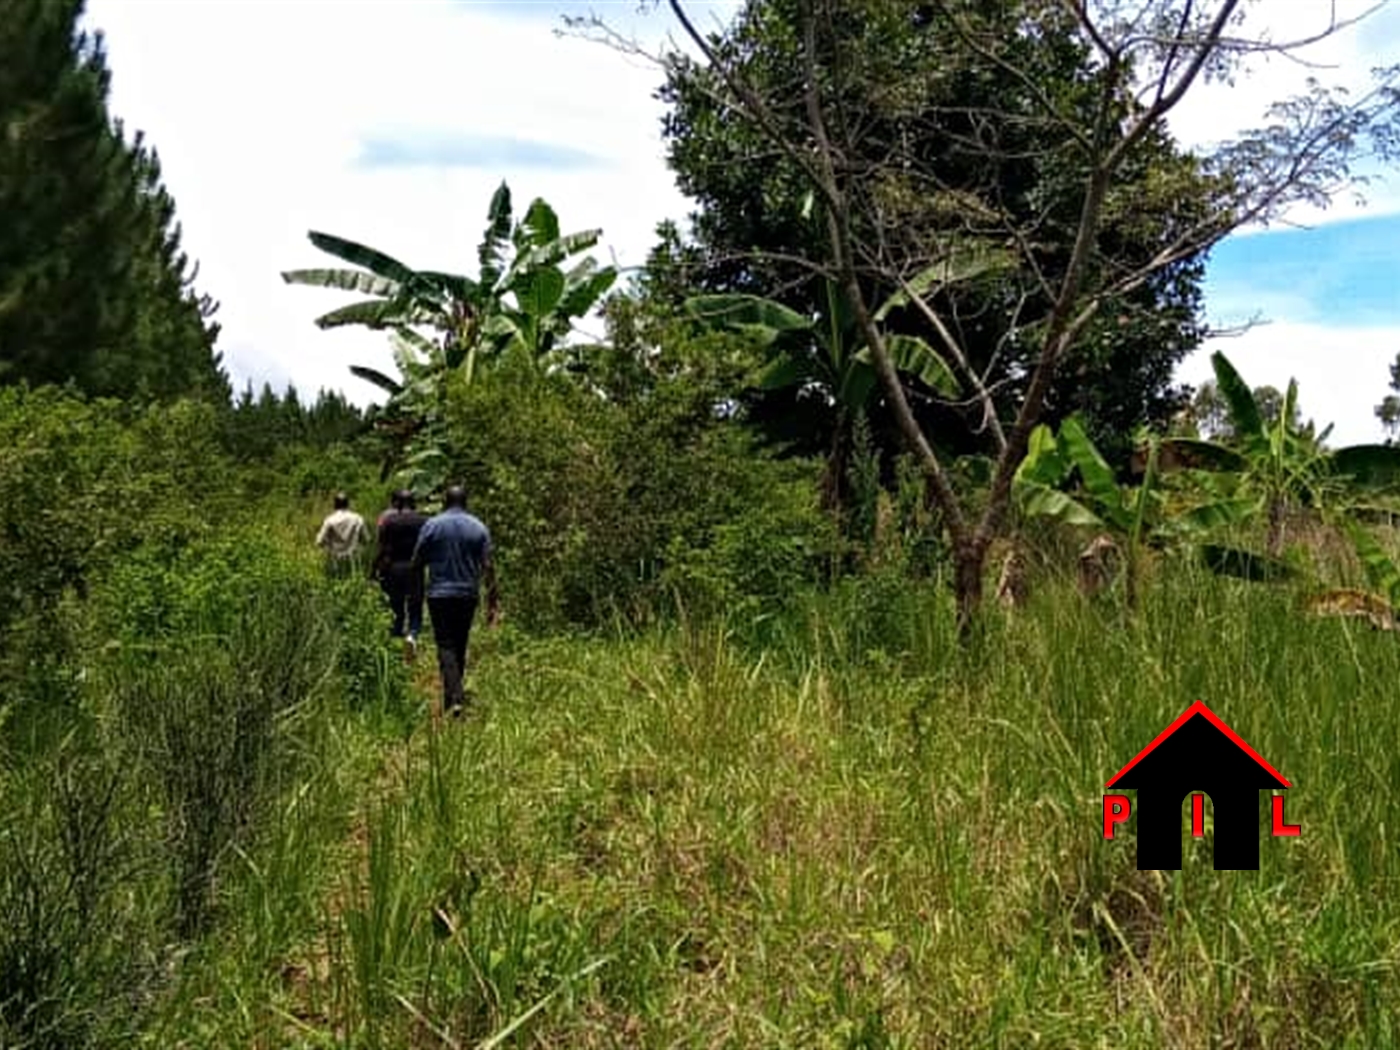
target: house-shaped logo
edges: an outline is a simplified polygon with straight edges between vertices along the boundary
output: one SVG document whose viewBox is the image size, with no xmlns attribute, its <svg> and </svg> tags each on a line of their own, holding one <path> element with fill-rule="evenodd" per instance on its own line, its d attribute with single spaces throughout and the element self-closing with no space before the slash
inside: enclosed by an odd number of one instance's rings
<svg viewBox="0 0 1400 1050">
<path fill-rule="evenodd" d="M 1259 870 L 1259 791 L 1291 787 L 1290 783 L 1201 702 L 1194 703 L 1110 780 L 1106 787 L 1137 790 L 1137 869 L 1178 870 L 1182 865 L 1181 817 L 1182 801 L 1192 791 L 1192 836 L 1204 836 L 1204 795 L 1211 799 L 1214 822 L 1214 869 L 1219 870 Z M 1103 806 L 1104 838 L 1113 839 L 1114 826 L 1127 820 L 1132 812 L 1127 795 L 1104 795 Z M 1272 797 L 1273 836 L 1299 836 L 1300 826 L 1284 824 L 1283 795 Z"/>
</svg>

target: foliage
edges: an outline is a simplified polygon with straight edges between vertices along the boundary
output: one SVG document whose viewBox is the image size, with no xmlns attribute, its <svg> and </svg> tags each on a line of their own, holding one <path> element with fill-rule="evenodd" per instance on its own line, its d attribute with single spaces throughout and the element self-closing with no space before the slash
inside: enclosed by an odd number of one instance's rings
<svg viewBox="0 0 1400 1050">
<path fill-rule="evenodd" d="M 355 291 L 373 296 L 323 315 L 316 322 L 322 329 L 352 324 L 391 331 L 400 378 L 395 380 L 365 366 L 352 366 L 352 372 L 389 393 L 387 422 L 407 439 L 402 445 L 409 486 L 431 492 L 443 485 L 442 411 L 449 382 L 472 383 L 481 369 L 494 367 L 504 358 L 519 357 L 533 367 L 548 368 L 560 363 L 559 350 L 576 320 L 587 315 L 616 280 L 616 270 L 587 257 L 566 271 L 563 262 L 595 245 L 602 233 L 596 230 L 561 235 L 557 215 L 544 199 L 535 199 L 519 222 L 514 219 L 509 188 L 503 182 L 490 201 L 487 226 L 478 253 L 480 266 L 477 278 L 413 269 L 375 249 L 313 230 L 309 238 L 318 248 L 360 269 L 287 271 L 281 276 L 288 283 Z M 438 335 L 438 343 L 430 342 L 419 329 L 426 326 Z"/>
<path fill-rule="evenodd" d="M 226 428 L 226 446 L 236 458 L 248 462 L 265 461 L 284 449 L 306 447 L 320 449 L 349 443 L 364 433 L 368 423 L 365 413 L 338 392 L 321 389 L 313 402 L 303 403 L 295 386 L 291 385 L 280 395 L 267 383 L 256 397 L 250 380 L 229 413 Z"/>
<path fill-rule="evenodd" d="M 1297 381 L 1291 381 L 1277 408 L 1271 411 L 1248 386 L 1222 352 L 1211 356 L 1231 435 L 1227 445 L 1171 438 L 1163 447 L 1186 460 L 1206 458 L 1228 466 L 1228 492 L 1257 519 L 1267 521 L 1267 552 L 1271 557 L 1281 553 L 1288 516 L 1299 507 L 1319 512 L 1357 504 L 1356 496 L 1394 482 L 1400 475 L 1400 450 L 1385 446 L 1363 445 L 1331 450 L 1323 445 L 1331 430 L 1330 426 L 1319 435 L 1299 424 Z"/>
<path fill-rule="evenodd" d="M 209 321 L 217 306 L 193 289 L 194 274 L 182 249 L 172 201 L 163 187 L 158 158 L 138 133 L 129 140 L 106 108 L 110 78 L 101 36 L 78 31 L 84 0 L 22 0 L 8 7 L 0 34 L 0 212 L 7 217 L 0 231 L 0 382 L 71 383 L 95 395 L 171 397 L 191 395 L 219 404 L 229 399 L 228 381 L 213 350 L 219 327 Z"/>
<path fill-rule="evenodd" d="M 847 165 L 863 172 L 857 223 L 868 209 L 890 216 L 888 233 L 930 243 L 975 221 L 988 207 L 1009 209 L 1018 216 L 1047 215 L 1054 227 L 1034 234 L 1046 247 L 1037 262 L 1050 277 L 1066 265 L 1069 229 L 1079 213 L 1073 155 L 1048 141 L 1024 85 L 1034 83 L 1059 102 L 1086 110 L 1097 101 L 1083 87 L 1092 58 L 1059 23 L 1022 38 L 1015 30 L 1023 5 L 999 4 L 985 9 L 1013 53 L 1004 59 L 1024 71 L 1025 78 L 992 75 L 952 26 L 910 18 L 907 4 L 843 3 L 833 17 L 838 28 L 820 54 L 823 96 L 860 135 Z M 661 94 L 669 109 L 664 127 L 669 159 L 683 191 L 700 205 L 692 221 L 701 258 L 687 275 L 703 292 L 771 295 L 805 317 L 823 308 L 822 281 L 791 259 L 828 260 L 825 223 L 810 221 L 812 194 L 797 163 L 745 121 L 731 119 L 715 71 L 677 56 Z M 1199 342 L 1200 263 L 1175 265 L 1136 292 L 1118 299 L 1088 333 L 1075 371 L 1056 380 L 1049 422 L 1082 411 L 1094 439 L 1120 459 L 1127 450 L 1121 438 L 1139 424 L 1164 419 L 1182 400 L 1171 371 Z M 1184 220 L 1201 213 L 1209 187 L 1192 163 L 1165 139 L 1154 139 L 1126 175 L 1101 239 L 1102 267 L 1126 269 L 1140 264 L 1171 241 Z M 1046 306 L 1018 282 L 1001 279 L 940 289 L 935 301 L 1005 414 L 1019 399 L 1036 343 L 1027 337 Z M 802 81 L 802 43 L 796 2 L 746 4 L 737 21 L 713 40 L 718 56 L 785 115 L 792 96 L 781 86 Z M 973 409 L 920 406 L 925 429 L 961 451 L 990 451 Z M 895 329 L 943 346 L 920 313 L 906 309 L 890 317 Z M 872 272 L 862 277 L 870 302 L 880 302 L 901 289 Z M 857 225 L 856 237 L 879 242 L 874 230 Z"/>
<path fill-rule="evenodd" d="M 1390 391 L 1375 409 L 1375 416 L 1382 423 L 1387 435 L 1387 443 L 1394 443 L 1400 434 L 1400 352 L 1389 367 L 1390 380 L 1388 385 Z"/>
<path fill-rule="evenodd" d="M 804 317 L 773 300 L 741 294 L 699 296 L 686 301 L 687 311 L 703 324 L 726 327 L 749 338 L 767 351 L 768 359 L 755 381 L 758 394 L 787 393 L 788 416 L 794 415 L 792 401 L 816 400 L 819 413 L 830 416 L 816 435 L 801 435 L 803 445 L 811 445 L 814 437 L 828 452 L 822 487 L 824 502 L 835 509 L 845 506 L 845 473 L 851 449 L 853 422 L 877 393 L 878 379 L 858 325 L 840 288 L 828 279 L 822 311 L 814 318 Z M 958 392 L 958 381 L 944 361 L 920 336 L 889 335 L 888 350 L 898 370 L 933 391 L 951 396 Z M 791 430 L 790 420 L 775 420 L 750 398 L 749 417 L 770 423 L 769 432 Z M 894 299 L 882 309 L 882 315 L 894 305 Z"/>
<path fill-rule="evenodd" d="M 531 625 L 594 624 L 615 612 L 643 616 L 670 604 L 673 587 L 683 599 L 709 603 L 781 598 L 766 585 L 782 578 L 785 586 L 818 574 L 829 531 L 818 510 L 807 465 L 773 463 L 757 454 L 742 428 L 715 413 L 712 391 L 703 383 L 675 379 L 629 406 L 604 401 L 563 376 L 543 376 L 523 368 L 502 375 L 502 382 L 460 390 L 452 408 L 451 472 L 466 485 L 475 509 L 491 529 L 497 546 L 506 611 Z"/>
<path fill-rule="evenodd" d="M 124 551 L 145 541 L 170 552 L 211 529 L 216 521 L 239 513 L 227 469 L 217 446 L 217 415 L 211 406 L 187 402 L 147 409 L 128 409 L 113 401 L 89 401 L 50 388 L 31 392 L 20 386 L 0 390 L 0 553 L 0 578 L 7 593 L 0 616 L 0 626 L 11 617 L 52 608 L 67 587 L 83 593 L 102 570 Z"/>
</svg>

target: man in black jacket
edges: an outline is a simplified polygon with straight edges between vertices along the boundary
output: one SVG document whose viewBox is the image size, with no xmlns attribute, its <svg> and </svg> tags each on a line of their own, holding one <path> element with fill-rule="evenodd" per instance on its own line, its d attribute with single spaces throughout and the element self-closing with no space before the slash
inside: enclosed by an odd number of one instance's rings
<svg viewBox="0 0 1400 1050">
<path fill-rule="evenodd" d="M 416 498 L 411 491 L 402 490 L 394 496 L 395 510 L 380 519 L 378 529 L 378 555 L 375 566 L 375 572 L 388 599 L 393 615 L 391 637 L 405 637 L 410 660 L 416 653 L 417 639 L 422 627 L 424 604 L 422 571 L 412 566 L 413 554 L 426 517 L 416 509 Z"/>
</svg>

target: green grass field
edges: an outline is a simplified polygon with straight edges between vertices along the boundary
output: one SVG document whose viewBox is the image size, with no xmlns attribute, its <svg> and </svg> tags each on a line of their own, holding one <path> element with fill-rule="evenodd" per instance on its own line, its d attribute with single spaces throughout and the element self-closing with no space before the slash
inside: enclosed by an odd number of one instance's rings
<svg viewBox="0 0 1400 1050">
<path fill-rule="evenodd" d="M 1382 1047 L 1396 1044 L 1396 784 L 1400 766 L 1395 709 L 1400 653 L 1392 636 L 1301 616 L 1286 593 L 1198 578 L 1186 570 L 1159 574 L 1136 621 L 1070 593 L 1047 593 L 1013 617 L 994 614 L 980 643 L 960 651 L 943 597 L 877 581 L 813 601 L 781 620 L 690 627 L 643 637 L 540 641 L 482 631 L 476 640 L 478 712 L 461 725 L 428 719 L 432 651 L 418 668 L 421 707 L 398 737 L 362 718 L 332 729 L 321 768 L 301 784 L 238 880 L 223 929 L 188 963 L 147 1038 L 164 1046 L 945 1047 Z M 1302 837 L 1263 840 L 1260 872 L 1213 872 L 1210 835 L 1188 842 L 1182 872 L 1137 872 L 1132 832 L 1106 843 L 1100 830 L 1103 783 L 1195 699 L 1201 699 L 1293 782 L 1287 811 Z"/>
</svg>

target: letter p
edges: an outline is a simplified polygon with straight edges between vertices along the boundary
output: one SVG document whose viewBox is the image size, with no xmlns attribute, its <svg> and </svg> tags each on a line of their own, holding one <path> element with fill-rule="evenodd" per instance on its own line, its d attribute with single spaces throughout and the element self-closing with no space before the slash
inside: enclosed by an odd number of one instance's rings
<svg viewBox="0 0 1400 1050">
<path fill-rule="evenodd" d="M 1122 795 L 1104 795 L 1103 800 L 1103 833 L 1105 839 L 1112 839 L 1114 835 L 1114 825 L 1126 822 L 1129 818 L 1131 810 L 1129 797 Z"/>
</svg>

